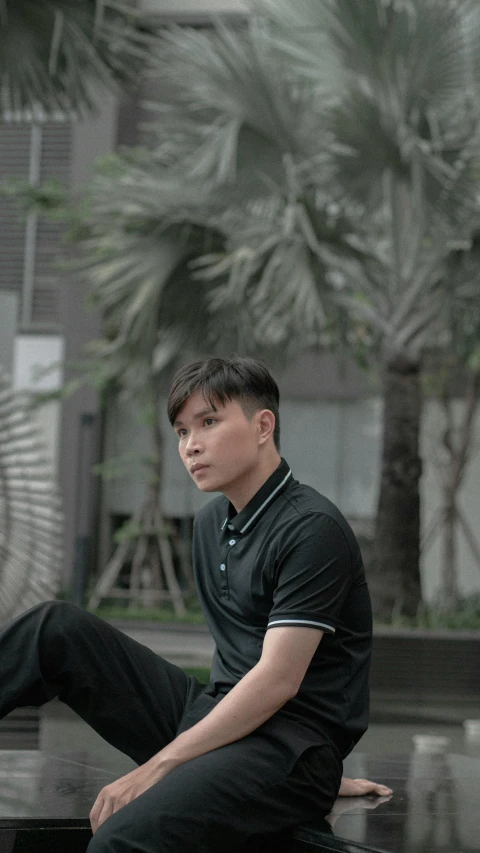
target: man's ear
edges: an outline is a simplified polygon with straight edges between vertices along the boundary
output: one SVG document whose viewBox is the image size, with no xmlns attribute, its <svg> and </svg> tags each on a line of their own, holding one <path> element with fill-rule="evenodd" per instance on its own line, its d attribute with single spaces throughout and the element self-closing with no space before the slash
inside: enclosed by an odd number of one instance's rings
<svg viewBox="0 0 480 853">
<path fill-rule="evenodd" d="M 259 444 L 264 445 L 273 434 L 275 427 L 275 416 L 272 411 L 265 409 L 256 413 L 259 427 Z"/>
</svg>

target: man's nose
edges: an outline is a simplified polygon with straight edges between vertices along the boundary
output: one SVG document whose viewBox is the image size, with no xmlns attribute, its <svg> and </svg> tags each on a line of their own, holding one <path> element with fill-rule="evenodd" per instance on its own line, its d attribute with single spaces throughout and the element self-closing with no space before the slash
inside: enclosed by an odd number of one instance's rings
<svg viewBox="0 0 480 853">
<path fill-rule="evenodd" d="M 197 434 L 193 432 L 191 432 L 186 443 L 186 451 L 187 455 L 191 456 L 195 453 L 198 453 L 200 449 L 200 445 L 199 438 Z"/>
</svg>

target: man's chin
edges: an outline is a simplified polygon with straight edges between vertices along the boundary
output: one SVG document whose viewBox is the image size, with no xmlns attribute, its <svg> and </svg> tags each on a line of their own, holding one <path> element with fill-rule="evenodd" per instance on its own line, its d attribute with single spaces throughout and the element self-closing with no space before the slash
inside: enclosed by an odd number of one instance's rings
<svg viewBox="0 0 480 853">
<path fill-rule="evenodd" d="M 208 493 L 211 492 L 215 492 L 219 490 L 218 484 L 213 484 L 210 482 L 196 482 L 195 484 L 200 491 Z"/>
</svg>

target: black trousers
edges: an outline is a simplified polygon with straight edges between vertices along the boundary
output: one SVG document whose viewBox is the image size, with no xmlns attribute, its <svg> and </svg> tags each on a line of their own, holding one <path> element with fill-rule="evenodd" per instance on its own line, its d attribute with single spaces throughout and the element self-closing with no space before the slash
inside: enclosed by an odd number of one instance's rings
<svg viewBox="0 0 480 853">
<path fill-rule="evenodd" d="M 211 710 L 217 699 L 204 693 L 205 685 L 92 614 L 65 602 L 48 602 L 30 610 L 0 630 L 0 718 L 18 706 L 41 705 L 55 696 L 68 705 L 108 742 L 141 765 Z M 329 740 L 295 755 L 280 746 L 263 726 L 246 737 L 185 763 L 105 821 L 90 841 L 87 853 L 221 853 L 251 849 L 253 840 L 270 835 L 280 840 L 294 824 L 321 818 L 331 810 L 340 783 L 341 765 L 338 754 Z"/>
</svg>

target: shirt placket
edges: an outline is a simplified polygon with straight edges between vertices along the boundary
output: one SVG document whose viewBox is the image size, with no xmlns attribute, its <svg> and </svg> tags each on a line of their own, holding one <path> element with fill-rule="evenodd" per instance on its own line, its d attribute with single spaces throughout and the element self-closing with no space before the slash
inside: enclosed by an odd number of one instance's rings
<svg viewBox="0 0 480 853">
<path fill-rule="evenodd" d="M 220 572 L 220 584 L 221 598 L 228 600 L 230 596 L 229 593 L 229 589 L 228 574 L 230 558 L 230 553 L 232 549 L 236 544 L 240 535 L 234 530 L 232 525 L 228 525 L 228 529 L 225 531 L 226 539 L 221 552 L 221 560 L 219 568 Z"/>
</svg>

